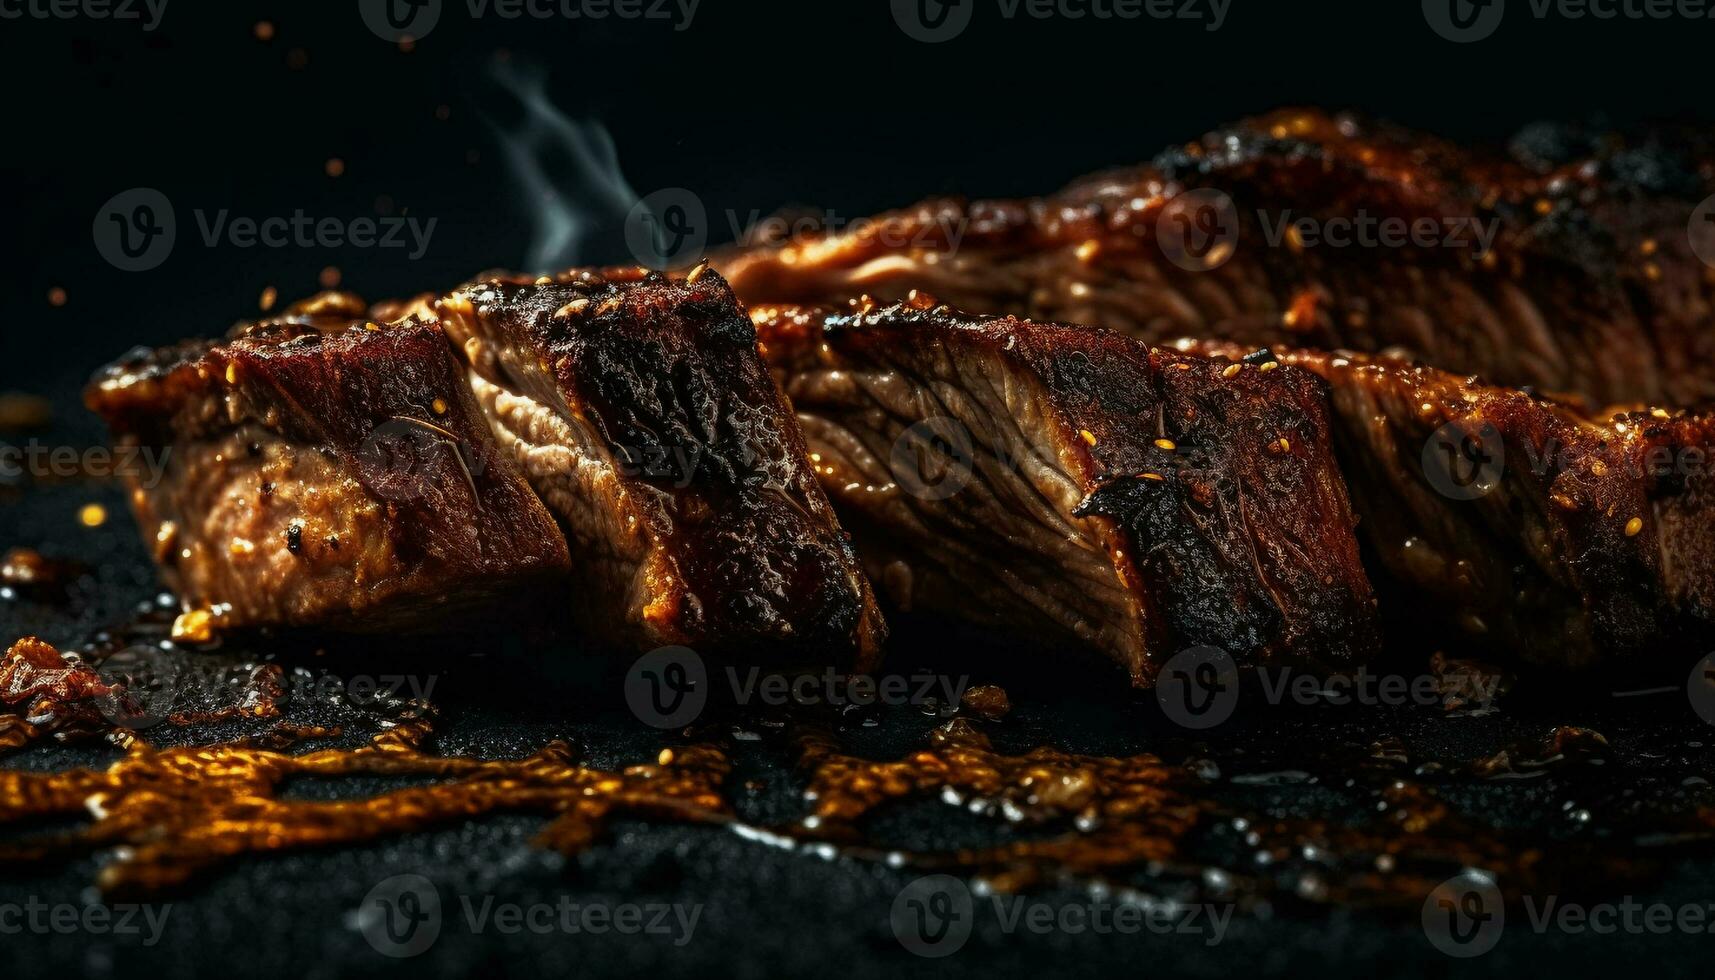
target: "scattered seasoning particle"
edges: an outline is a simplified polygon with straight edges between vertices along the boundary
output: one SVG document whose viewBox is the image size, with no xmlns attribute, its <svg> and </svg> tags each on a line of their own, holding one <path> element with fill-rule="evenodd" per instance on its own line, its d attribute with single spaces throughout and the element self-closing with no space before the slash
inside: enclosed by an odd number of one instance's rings
<svg viewBox="0 0 1715 980">
<path fill-rule="evenodd" d="M 1282 452 L 1290 452 L 1292 446 L 1286 437 L 1282 437 L 1278 440 L 1278 444 Z"/>
<path fill-rule="evenodd" d="M 709 267 L 707 263 L 700 263 L 691 270 L 687 275 L 685 281 L 688 284 L 694 284 L 708 271 Z"/>
<path fill-rule="evenodd" d="M 261 486 L 261 493 L 264 497 L 272 495 L 275 489 L 275 483 L 266 480 Z"/>
<path fill-rule="evenodd" d="M 61 307 L 65 305 L 68 297 L 67 292 L 64 288 L 56 286 L 51 288 L 48 292 L 47 297 L 51 306 L 57 307 Z"/>
<path fill-rule="evenodd" d="M 1643 527 L 1643 521 L 1641 517 L 1632 517 L 1625 526 L 1625 532 L 1628 537 L 1633 537 L 1640 533 Z"/>
<path fill-rule="evenodd" d="M 225 375 L 226 381 L 230 384 L 236 384 L 238 380 L 238 366 L 236 362 L 229 362 L 226 368 Z"/>
<path fill-rule="evenodd" d="M 1259 366 L 1259 372 L 1268 372 L 1276 369 L 1279 367 L 1279 363 L 1275 361 L 1269 361 Z"/>
<path fill-rule="evenodd" d="M 432 402 L 431 407 L 434 413 L 438 415 L 444 415 L 448 410 L 448 403 L 442 398 L 437 397 Z"/>
<path fill-rule="evenodd" d="M 229 545 L 229 553 L 235 556 L 241 556 L 253 554 L 255 550 L 255 546 L 253 542 L 246 538 L 238 537 L 234 537 Z"/>
<path fill-rule="evenodd" d="M 271 285 L 264 288 L 259 299 L 259 308 L 265 312 L 271 310 L 274 306 L 277 300 L 277 291 L 275 287 Z"/>
<path fill-rule="evenodd" d="M 1643 267 L 1643 272 L 1646 278 L 1651 281 L 1659 281 L 1662 276 L 1660 267 L 1655 262 L 1646 262 Z"/>
<path fill-rule="evenodd" d="M 298 555 L 302 553 L 303 542 L 303 525 L 299 523 L 292 523 L 288 528 L 286 533 L 287 549 L 291 554 Z"/>
<path fill-rule="evenodd" d="M 213 638 L 213 612 L 207 609 L 197 609 L 183 613 L 176 618 L 172 627 L 172 639 L 176 642 L 184 642 L 202 644 L 210 642 Z"/>
<path fill-rule="evenodd" d="M 1608 469 L 1605 463 L 1600 460 L 1592 461 L 1591 468 L 1592 474 L 1598 477 L 1603 477 L 1607 475 Z"/>
<path fill-rule="evenodd" d="M 1233 363 L 1223 370 L 1222 374 L 1224 378 L 1231 378 L 1240 372 L 1242 365 L 1238 363 Z"/>
<path fill-rule="evenodd" d="M 1080 429 L 1080 437 L 1089 445 L 1093 447 L 1097 444 L 1097 438 L 1092 432 L 1086 429 Z"/>
<path fill-rule="evenodd" d="M 325 171 L 328 177 L 340 177 L 345 171 L 345 165 L 342 159 L 336 157 L 327 160 L 325 166 Z"/>
<path fill-rule="evenodd" d="M 105 507 L 99 504 L 92 503 L 84 506 L 79 513 L 80 522 L 86 527 L 91 528 L 100 527 L 106 523 L 108 516 Z"/>
<path fill-rule="evenodd" d="M 367 321 L 365 324 L 365 330 L 372 332 L 378 332 L 382 329 L 381 326 L 373 321 Z"/>
<path fill-rule="evenodd" d="M 275 35 L 275 26 L 269 21 L 264 20 L 256 23 L 253 32 L 256 39 L 265 42 L 271 41 Z"/>
<path fill-rule="evenodd" d="M 1165 482 L 1165 477 L 1159 473 L 1149 472 L 1144 472 L 1139 474 L 1139 478 L 1156 482 Z"/>
<path fill-rule="evenodd" d="M 342 279 L 342 274 L 340 268 L 333 266 L 328 266 L 321 270 L 318 276 L 318 283 L 324 289 L 333 289 L 338 287 Z"/>
<path fill-rule="evenodd" d="M 657 758 L 657 764 L 665 766 L 671 764 L 675 758 L 675 754 L 672 748 L 661 748 Z"/>
<path fill-rule="evenodd" d="M 1534 209 L 1538 215 L 1547 215 L 1552 211 L 1553 207 L 1552 202 L 1546 199 L 1539 199 L 1535 202 Z"/>
<path fill-rule="evenodd" d="M 555 312 L 554 319 L 561 319 L 581 312 L 588 307 L 590 302 L 588 298 L 581 297 L 568 303 Z"/>
<path fill-rule="evenodd" d="M 1166 438 L 1158 438 L 1154 443 L 1156 447 L 1169 452 L 1175 451 L 1177 448 L 1176 444 L 1171 440 Z"/>
<path fill-rule="evenodd" d="M 613 296 L 606 300 L 598 307 L 596 312 L 598 316 L 603 316 L 612 313 L 621 307 L 621 299 L 617 296 Z"/>
<path fill-rule="evenodd" d="M 1100 243 L 1094 239 L 1083 241 L 1076 249 L 1076 257 L 1081 261 L 1087 263 L 1093 260 L 1100 253 Z"/>
</svg>

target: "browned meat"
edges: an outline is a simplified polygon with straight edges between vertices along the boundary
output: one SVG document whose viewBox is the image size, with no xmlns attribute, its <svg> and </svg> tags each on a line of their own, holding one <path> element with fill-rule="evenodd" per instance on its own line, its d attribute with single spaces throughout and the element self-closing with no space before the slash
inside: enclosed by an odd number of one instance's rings
<svg viewBox="0 0 1715 980">
<path fill-rule="evenodd" d="M 1239 365 L 1152 348 L 1107 331 L 1005 319 L 981 319 L 910 304 L 833 314 L 774 308 L 754 311 L 765 355 L 780 372 L 806 434 L 819 475 L 852 527 L 870 570 L 898 604 L 943 610 L 989 625 L 1081 641 L 1122 664 L 1137 685 L 1150 685 L 1165 658 L 1196 644 L 1224 647 L 1246 664 L 1306 663 L 1325 668 L 1349 667 L 1371 655 L 1376 642 L 1371 588 L 1361 567 L 1347 496 L 1330 454 L 1323 385 L 1309 373 L 1262 362 Z"/>
<path fill-rule="evenodd" d="M 470 609 L 524 596 L 568 571 L 567 547 L 550 514 L 489 438 L 487 425 L 439 328 L 414 321 L 380 324 L 365 320 L 362 301 L 336 293 L 294 308 L 286 316 L 243 329 L 226 342 L 194 342 L 158 351 L 140 350 L 100 373 L 87 391 L 88 404 L 107 419 L 117 442 L 167 454 L 161 480 L 130 476 L 133 508 L 170 584 L 188 604 L 219 611 L 230 625 L 316 626 L 367 632 L 434 629 L 456 623 Z"/>
<path fill-rule="evenodd" d="M 1315 372 L 1330 382 L 1336 425 L 1336 442 L 1367 541 L 1394 577 L 1419 591 L 1475 644 L 1516 653 L 1534 663 L 1581 667 L 1612 659 L 1680 666 L 1678 654 L 1710 636 L 1715 607 L 1715 496 L 1710 485 L 1715 456 L 1715 418 L 1660 410 L 1594 418 L 1570 405 L 1394 359 L 1343 353 L 1276 351 L 1279 361 Z M 1241 357 L 1249 352 L 1234 345 L 1186 342 L 1176 345 L 1187 352 Z"/>
<path fill-rule="evenodd" d="M 715 259 L 745 303 L 837 303 L 860 294 L 896 301 L 918 287 L 960 308 L 1106 326 L 1155 344 L 1188 335 L 1258 345 L 1406 352 L 1458 372 L 1481 372 L 1496 382 L 1578 393 L 1600 404 L 1641 401 L 1686 404 L 1715 396 L 1715 280 L 1691 249 L 1687 231 L 1694 205 L 1712 189 L 1707 167 L 1662 148 L 1537 130 L 1514 146 L 1518 159 L 1469 153 L 1429 137 L 1312 111 L 1287 111 L 1255 119 L 1164 154 L 1151 165 L 1092 176 L 1049 198 L 1025 201 L 931 200 L 848 232 L 732 251 Z M 1200 207 L 1217 190 L 1229 196 L 1232 211 Z M 1300 218 L 1315 219 L 1311 238 L 1288 230 Z M 1715 224 L 1695 229 L 1715 253 Z M 1367 221 L 1369 245 L 1336 246 L 1335 239 L 1362 239 Z"/>
<path fill-rule="evenodd" d="M 498 437 L 567 528 L 580 577 L 572 596 L 589 627 L 632 644 L 682 643 L 747 659 L 783 657 L 870 668 L 886 633 L 866 579 L 806 459 L 802 435 L 757 353 L 755 329 L 722 277 L 704 270 L 682 280 L 638 272 L 577 272 L 536 280 L 503 276 L 471 284 L 429 304 L 470 364 L 469 380 Z"/>
</svg>

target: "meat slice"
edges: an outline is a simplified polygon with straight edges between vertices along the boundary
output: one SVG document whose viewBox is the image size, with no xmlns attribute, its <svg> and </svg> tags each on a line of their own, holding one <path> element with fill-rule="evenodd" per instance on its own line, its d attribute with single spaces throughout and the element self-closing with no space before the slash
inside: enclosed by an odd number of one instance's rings
<svg viewBox="0 0 1715 980">
<path fill-rule="evenodd" d="M 463 622 L 472 610 L 526 597 L 568 570 L 566 543 L 547 510 L 496 446 L 440 328 L 412 320 L 383 324 L 364 319 L 364 304 L 350 295 L 329 294 L 293 308 L 281 317 L 242 328 L 227 340 L 193 342 L 160 350 L 140 349 L 96 375 L 86 399 L 107 421 L 118 444 L 166 454 L 159 482 L 139 472 L 128 475 L 134 512 L 171 586 L 192 606 L 217 610 L 231 626 L 310 626 L 378 633 L 437 629 Z"/>
<path fill-rule="evenodd" d="M 427 304 L 469 362 L 469 381 L 501 442 L 567 529 L 580 576 L 572 598 L 591 628 L 633 645 L 681 643 L 748 659 L 798 658 L 865 669 L 875 665 L 885 630 L 867 580 L 807 460 L 802 436 L 757 351 L 755 329 L 722 277 L 702 269 L 680 280 L 630 269 L 610 272 L 578 271 L 550 278 L 498 277 L 476 282 Z"/>
<path fill-rule="evenodd" d="M 832 313 L 779 307 L 754 310 L 765 355 L 780 373 L 805 432 L 818 473 L 853 530 L 869 568 L 896 603 L 944 611 L 988 625 L 1081 642 L 1120 662 L 1136 685 L 1149 686 L 1165 659 L 1196 644 L 1226 648 L 1243 664 L 1300 663 L 1334 670 L 1364 661 L 1376 644 L 1371 587 L 1361 566 L 1346 492 L 1329 453 L 1324 385 L 1307 372 L 1259 361 L 1239 365 L 1152 348 L 1111 332 L 1010 319 L 972 318 L 921 302 Z"/>
<path fill-rule="evenodd" d="M 1265 355 L 1321 375 L 1331 386 L 1337 446 L 1367 542 L 1392 574 L 1477 644 L 1514 653 L 1536 664 L 1583 667 L 1611 660 L 1681 667 L 1679 653 L 1709 640 L 1715 608 L 1715 497 L 1709 482 L 1715 459 L 1715 420 L 1703 414 L 1658 410 L 1594 416 L 1570 404 L 1395 359 L 1342 352 L 1278 351 Z M 1190 353 L 1254 358 L 1260 356 L 1235 345 L 1182 341 L 1175 347 Z"/>
<path fill-rule="evenodd" d="M 1715 278 L 1692 250 L 1692 235 L 1715 262 L 1715 223 L 1692 220 L 1696 203 L 1714 190 L 1704 156 L 1660 142 L 1593 139 L 1539 127 L 1515 144 L 1516 158 L 1461 150 L 1431 137 L 1325 113 L 1294 110 L 1253 119 L 1163 154 L 1152 164 L 1091 176 L 1048 198 L 1020 201 L 933 200 L 830 234 L 735 249 L 714 259 L 746 303 L 836 304 L 862 293 L 893 302 L 918 287 L 959 308 L 1110 327 L 1153 344 L 1191 335 L 1246 344 L 1406 353 L 1460 373 L 1480 372 L 1497 382 L 1581 394 L 1598 404 L 1637 402 L 1688 404 L 1715 396 Z M 1314 219 L 1309 237 L 1291 228 L 1303 218 Z"/>
</svg>

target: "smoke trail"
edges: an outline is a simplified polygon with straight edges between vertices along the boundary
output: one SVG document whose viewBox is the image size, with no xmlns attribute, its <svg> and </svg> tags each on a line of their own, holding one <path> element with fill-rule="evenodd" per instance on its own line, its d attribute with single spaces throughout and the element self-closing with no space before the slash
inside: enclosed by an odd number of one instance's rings
<svg viewBox="0 0 1715 980">
<path fill-rule="evenodd" d="M 526 212 L 534 222 L 531 240 L 522 268 L 530 272 L 543 272 L 577 265 L 593 231 L 619 227 L 639 199 L 620 169 L 613 139 L 601 122 L 572 120 L 555 107 L 546 92 L 545 75 L 540 69 L 521 69 L 509 62 L 496 65 L 492 77 L 518 102 L 523 112 L 522 122 L 508 129 L 485 115 L 484 120 L 495 133 L 508 169 L 521 189 Z"/>
</svg>

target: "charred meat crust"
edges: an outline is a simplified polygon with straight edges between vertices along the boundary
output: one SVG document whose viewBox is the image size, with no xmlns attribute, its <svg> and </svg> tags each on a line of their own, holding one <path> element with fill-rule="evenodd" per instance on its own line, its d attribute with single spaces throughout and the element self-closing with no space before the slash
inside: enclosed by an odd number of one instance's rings
<svg viewBox="0 0 1715 980">
<path fill-rule="evenodd" d="M 1099 323 L 1155 344 L 1187 336 L 1261 345 L 1406 352 L 1460 373 L 1480 371 L 1494 381 L 1581 394 L 1600 404 L 1641 401 L 1687 404 L 1715 397 L 1715 287 L 1684 233 L 1695 205 L 1712 183 L 1703 158 L 1680 159 L 1657 144 L 1534 135 L 1515 144 L 1516 158 L 1467 152 L 1431 137 L 1321 112 L 1292 110 L 1253 119 L 1163 154 L 1153 164 L 1094 175 L 1048 198 L 1019 201 L 934 200 L 881 216 L 856 231 L 734 250 L 715 259 L 746 303 L 836 303 L 863 293 L 889 302 L 919 287 L 956 306 L 1066 322 Z M 1202 188 L 1228 194 L 1237 235 L 1223 263 L 1211 252 L 1186 269 L 1165 258 L 1163 241 L 1190 241 L 1180 224 L 1202 217 L 1185 194 Z M 1425 243 L 1365 248 L 1306 243 L 1286 226 L 1299 219 L 1399 220 L 1407 230 L 1423 222 Z"/>
<path fill-rule="evenodd" d="M 1328 456 L 1323 384 L 1307 372 L 1255 364 L 1228 372 L 1225 362 L 1155 349 L 1100 329 L 964 316 L 948 309 L 898 305 L 839 313 L 772 308 L 755 311 L 765 354 L 782 374 L 835 500 L 874 536 L 858 543 L 884 564 L 901 557 L 915 576 L 952 578 L 953 589 L 915 591 L 961 615 L 991 624 L 1034 614 L 1034 625 L 1086 638 L 1125 666 L 1136 684 L 1149 685 L 1164 658 L 1196 644 L 1228 648 L 1245 663 L 1299 662 L 1337 670 L 1366 659 L 1376 647 L 1372 593 L 1359 560 L 1346 493 Z M 906 428 L 919 431 L 944 411 L 971 440 L 972 489 L 916 493 L 894 459 L 889 483 L 862 482 L 856 472 L 898 452 Z M 1035 599 L 1061 577 L 1083 577 L 1050 532 L 1030 547 L 990 525 L 963 528 L 975 561 L 968 561 L 939 530 L 998 517 L 978 509 L 993 501 L 1016 512 L 1034 506 L 1033 493 L 1057 511 L 1034 519 L 1062 537 L 1081 540 L 1108 579 L 1104 609 Z M 1074 614 L 1107 620 L 1102 624 L 1062 622 Z M 985 575 L 998 582 L 993 592 L 971 585 Z M 996 604 L 992 597 L 1010 590 L 1019 598 Z"/>
<path fill-rule="evenodd" d="M 608 624 L 633 644 L 684 643 L 730 656 L 767 659 L 815 657 L 867 670 L 877 662 L 885 631 L 866 578 L 806 458 L 804 444 L 789 409 L 757 354 L 754 328 L 723 279 L 706 270 L 684 280 L 627 270 L 571 272 L 554 278 L 493 277 L 467 286 L 433 304 L 449 334 L 464 351 L 501 439 L 529 460 L 526 467 L 577 543 L 600 537 L 616 542 L 590 580 L 591 624 Z"/>
<path fill-rule="evenodd" d="M 566 545 L 552 518 L 488 436 L 487 426 L 438 327 L 409 320 L 385 325 L 364 319 L 357 298 L 330 294 L 294 308 L 285 316 L 239 328 L 226 342 L 192 342 L 156 351 L 139 350 L 99 373 L 85 394 L 88 405 L 106 419 L 117 441 L 166 452 L 166 469 L 158 486 L 130 478 L 135 513 L 170 583 L 190 605 L 222 609 L 231 625 L 315 626 L 364 632 L 435 629 L 457 624 L 463 612 L 527 593 L 568 568 Z"/>
<path fill-rule="evenodd" d="M 1710 512 L 1709 467 L 1715 448 L 1715 421 L 1705 414 L 1656 410 L 1593 417 L 1579 406 L 1392 358 L 1340 352 L 1282 351 L 1269 355 L 1322 376 L 1331 386 L 1339 450 L 1370 545 L 1393 576 L 1443 602 L 1471 642 L 1507 650 L 1538 664 L 1583 667 L 1615 659 L 1641 665 L 1666 660 L 1686 642 L 1710 639 L 1715 575 L 1708 557 L 1715 542 L 1715 515 Z M 1177 346 L 1190 352 L 1237 357 L 1247 353 L 1237 346 L 1186 341 Z"/>
</svg>

